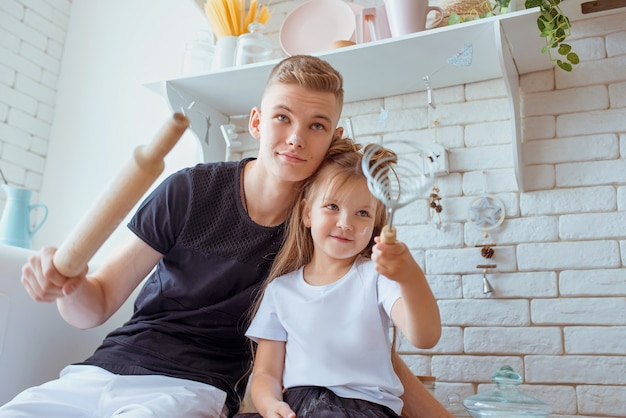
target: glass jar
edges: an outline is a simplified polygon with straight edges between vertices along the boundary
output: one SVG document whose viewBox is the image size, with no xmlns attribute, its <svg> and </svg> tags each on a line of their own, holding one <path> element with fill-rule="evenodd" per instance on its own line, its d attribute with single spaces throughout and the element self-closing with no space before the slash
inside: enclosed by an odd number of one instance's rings
<svg viewBox="0 0 626 418">
<path fill-rule="evenodd" d="M 188 75 L 199 74 L 207 72 L 211 69 L 211 66 L 214 55 L 214 50 L 213 37 L 211 31 L 198 31 L 197 38 L 186 43 L 186 46 L 183 63 L 183 74 Z"/>
<path fill-rule="evenodd" d="M 267 36 L 262 33 L 264 26 L 262 23 L 254 22 L 248 26 L 249 33 L 243 34 L 238 37 L 237 45 L 237 49 L 235 61 L 235 65 L 242 65 L 266 61 L 272 58 L 273 47 L 271 42 Z"/>
<path fill-rule="evenodd" d="M 551 406 L 541 401 L 518 390 L 517 386 L 522 383 L 522 377 L 509 366 L 502 366 L 492 377 L 492 381 L 498 386 L 494 390 L 481 394 L 474 395 L 467 398 L 462 402 L 473 418 L 502 417 L 511 418 L 548 417 L 552 411 Z"/>
<path fill-rule="evenodd" d="M 444 404 L 444 406 L 449 413 L 455 418 L 470 418 L 471 416 L 467 410 L 464 406 L 459 396 L 455 393 L 448 395 L 447 400 Z"/>
</svg>

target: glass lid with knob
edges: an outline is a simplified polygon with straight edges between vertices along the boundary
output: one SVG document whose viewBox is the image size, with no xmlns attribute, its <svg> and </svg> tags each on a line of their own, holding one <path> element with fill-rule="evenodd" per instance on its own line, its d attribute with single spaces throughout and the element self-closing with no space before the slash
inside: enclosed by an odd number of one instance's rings
<svg viewBox="0 0 626 418">
<path fill-rule="evenodd" d="M 498 386 L 494 390 L 466 398 L 463 403 L 473 418 L 501 417 L 514 418 L 543 417 L 548 417 L 552 411 L 552 407 L 546 403 L 529 395 L 525 394 L 518 389 L 518 385 L 522 384 L 522 378 L 514 369 L 509 366 L 502 366 L 492 377 L 492 381 Z"/>
</svg>

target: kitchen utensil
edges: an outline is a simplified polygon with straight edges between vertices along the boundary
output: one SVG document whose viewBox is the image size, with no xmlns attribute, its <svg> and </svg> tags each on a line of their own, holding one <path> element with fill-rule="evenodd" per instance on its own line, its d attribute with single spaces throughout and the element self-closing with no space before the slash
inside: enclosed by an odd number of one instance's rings
<svg viewBox="0 0 626 418">
<path fill-rule="evenodd" d="M 57 270 L 66 277 L 72 277 L 77 275 L 85 269 L 90 259 L 139 200 L 164 169 L 164 158 L 178 141 L 189 125 L 187 117 L 181 113 L 175 113 L 160 130 L 151 143 L 146 146 L 140 146 L 135 149 L 133 157 L 118 174 L 95 202 L 82 219 L 60 246 L 54 256 L 53 261 Z"/>
<path fill-rule="evenodd" d="M 7 184 L 0 185 L 7 197 L 6 203 L 0 219 L 0 243 L 30 249 L 32 245 L 32 239 L 35 233 L 42 227 L 48 216 L 48 209 L 46 205 L 42 204 L 30 204 L 32 194 L 31 190 L 17 187 Z M 41 220 L 34 226 L 31 225 L 31 214 L 35 209 L 40 209 L 44 212 Z"/>
<path fill-rule="evenodd" d="M 398 140 L 385 143 L 385 148 L 392 149 L 396 154 L 395 156 L 381 157 L 376 155 L 381 151 L 382 147 L 377 144 L 368 144 L 365 148 L 362 163 L 362 169 L 368 181 L 368 188 L 375 197 L 385 204 L 388 212 L 388 223 L 383 229 L 381 236 L 384 243 L 395 243 L 396 232 L 393 223 L 394 211 L 408 204 L 422 196 L 431 189 L 435 176 L 430 169 L 428 150 L 412 142 Z"/>
<path fill-rule="evenodd" d="M 425 30 L 427 17 L 429 13 L 434 11 L 439 13 L 438 17 L 430 24 L 429 29 L 437 26 L 443 21 L 444 11 L 441 7 L 435 6 L 430 6 L 428 0 L 384 0 L 387 16 L 392 37 L 396 37 Z"/>
<path fill-rule="evenodd" d="M 522 377 L 509 366 L 502 366 L 492 377 L 492 381 L 496 384 L 497 388 L 491 391 L 466 398 L 463 402 L 465 407 L 473 418 L 490 418 L 495 417 L 518 418 L 525 418 L 532 417 L 537 418 L 548 417 L 552 411 L 552 407 L 546 403 L 522 392 L 516 387 L 522 383 Z"/>
<path fill-rule="evenodd" d="M 357 44 L 386 39 L 391 37 L 388 20 L 384 4 L 376 7 L 366 8 L 355 2 L 349 2 L 348 5 L 352 8 L 355 15 L 356 28 L 353 39 Z"/>
<path fill-rule="evenodd" d="M 373 41 L 390 38 L 391 34 L 385 4 L 375 7 L 363 9 L 362 20 L 370 36 L 370 40 Z"/>
<path fill-rule="evenodd" d="M 288 56 L 303 54 L 310 54 L 332 49 L 332 43 L 337 40 L 348 40 L 352 38 L 356 28 L 355 15 L 351 7 L 345 2 L 341 0 L 310 0 L 293 9 L 285 18 L 281 26 L 279 37 L 281 47 Z"/>
</svg>

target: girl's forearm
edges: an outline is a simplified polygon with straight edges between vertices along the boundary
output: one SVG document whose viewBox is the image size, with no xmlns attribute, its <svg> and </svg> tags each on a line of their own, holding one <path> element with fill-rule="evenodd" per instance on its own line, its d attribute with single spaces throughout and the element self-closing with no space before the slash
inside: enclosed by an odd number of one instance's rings
<svg viewBox="0 0 626 418">
<path fill-rule="evenodd" d="M 438 341 L 441 335 L 441 325 L 440 314 L 437 302 L 424 275 L 420 268 L 413 280 L 407 281 L 400 283 L 400 287 L 402 295 L 405 323 L 405 330 L 402 331 L 412 344 L 419 348 L 432 348 Z"/>
<path fill-rule="evenodd" d="M 269 412 L 276 403 L 282 401 L 282 383 L 272 376 L 268 374 L 254 372 L 251 383 L 251 397 L 256 408 L 262 416 L 267 416 Z"/>
</svg>

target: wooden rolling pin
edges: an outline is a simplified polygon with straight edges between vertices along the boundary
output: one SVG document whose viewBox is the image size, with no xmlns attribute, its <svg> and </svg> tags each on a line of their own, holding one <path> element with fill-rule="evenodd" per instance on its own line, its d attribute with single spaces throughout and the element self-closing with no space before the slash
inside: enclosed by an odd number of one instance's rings
<svg viewBox="0 0 626 418">
<path fill-rule="evenodd" d="M 139 146 L 134 151 L 133 157 L 113 180 L 96 201 L 57 250 L 53 258 L 53 262 L 57 270 L 66 277 L 72 277 L 81 273 L 86 267 L 93 256 L 162 172 L 164 168 L 164 158 L 178 141 L 189 125 L 187 117 L 181 113 L 175 113 L 160 130 L 151 143 L 146 146 Z"/>
</svg>

